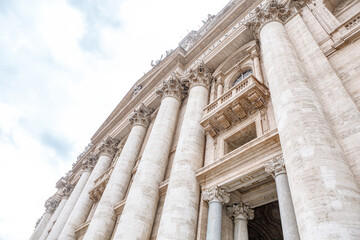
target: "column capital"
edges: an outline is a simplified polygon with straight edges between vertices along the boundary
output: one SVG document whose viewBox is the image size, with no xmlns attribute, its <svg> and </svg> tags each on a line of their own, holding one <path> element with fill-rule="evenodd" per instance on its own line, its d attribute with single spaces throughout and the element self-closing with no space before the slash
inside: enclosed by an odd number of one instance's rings
<svg viewBox="0 0 360 240">
<path fill-rule="evenodd" d="M 234 218 L 236 221 L 236 219 L 245 220 L 252 220 L 254 217 L 254 210 L 249 207 L 251 206 L 246 205 L 242 202 L 238 204 L 234 204 L 233 206 L 227 208 L 227 212 L 228 216 Z"/>
<path fill-rule="evenodd" d="M 260 53 L 260 50 L 258 46 L 256 45 L 253 47 L 249 50 L 248 49 L 248 53 L 249 53 L 252 60 L 256 59 L 254 58 L 259 58 L 260 56 L 259 51 Z"/>
<path fill-rule="evenodd" d="M 137 107 L 131 115 L 130 113 L 129 120 L 130 122 L 133 126 L 138 125 L 142 126 L 146 128 L 148 125 L 150 121 L 150 115 L 152 111 L 142 103 Z"/>
<path fill-rule="evenodd" d="M 108 135 L 102 142 L 99 147 L 100 155 L 105 155 L 110 157 L 111 158 L 114 156 L 117 149 L 117 146 L 119 142 L 118 140 L 113 138 Z"/>
<path fill-rule="evenodd" d="M 91 153 L 83 160 L 82 165 L 82 170 L 84 171 L 88 171 L 88 172 L 92 171 L 92 170 L 94 167 L 97 161 L 97 157 L 92 153 Z"/>
<path fill-rule="evenodd" d="M 64 187 L 61 190 L 61 198 L 66 199 L 69 197 L 73 189 L 73 185 L 69 183 L 66 183 Z"/>
<path fill-rule="evenodd" d="M 228 203 L 230 200 L 230 194 L 228 193 L 224 190 L 217 186 L 214 187 L 207 190 L 203 191 L 202 195 L 203 199 L 204 200 L 210 203 L 211 202 L 219 202 L 222 204 Z"/>
<path fill-rule="evenodd" d="M 292 6 L 297 3 L 307 1 L 307 0 L 302 1 L 298 0 L 290 0 L 280 4 L 278 0 L 269 0 L 267 3 L 260 7 L 256 7 L 254 12 L 254 16 L 249 19 L 245 24 L 247 28 L 253 31 L 255 38 L 259 39 L 259 33 L 262 27 L 267 23 L 273 21 L 277 21 L 282 23 L 286 21 L 290 17 L 292 13 Z"/>
<path fill-rule="evenodd" d="M 271 175 L 275 178 L 276 176 L 280 174 L 284 174 L 286 173 L 284 161 L 283 156 L 282 154 L 281 156 L 273 158 L 273 159 L 268 162 L 264 164 L 265 170 L 268 173 L 273 174 Z"/>
<path fill-rule="evenodd" d="M 60 201 L 54 197 L 50 197 L 45 203 L 46 212 L 52 214 L 56 209 Z"/>
<path fill-rule="evenodd" d="M 181 101 L 183 97 L 185 92 L 184 87 L 179 79 L 176 75 L 175 73 L 172 73 L 169 79 L 163 80 L 162 85 L 158 88 L 155 90 L 156 94 L 162 97 L 162 99 L 166 97 L 173 97 L 180 101 Z"/>
<path fill-rule="evenodd" d="M 195 67 L 187 70 L 183 77 L 184 81 L 189 83 L 190 88 L 194 87 L 195 86 L 203 86 L 207 88 L 209 88 L 211 80 L 212 80 L 212 73 L 202 60 L 198 60 L 196 63 Z"/>
</svg>

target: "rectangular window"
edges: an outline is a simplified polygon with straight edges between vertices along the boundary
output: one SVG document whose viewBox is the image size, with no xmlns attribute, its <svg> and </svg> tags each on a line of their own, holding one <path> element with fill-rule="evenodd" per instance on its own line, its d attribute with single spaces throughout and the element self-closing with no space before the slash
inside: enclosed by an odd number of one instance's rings
<svg viewBox="0 0 360 240">
<path fill-rule="evenodd" d="M 241 130 L 225 140 L 225 154 L 226 154 L 232 151 L 249 142 L 257 137 L 256 128 L 255 122 L 251 124 L 242 129 Z"/>
</svg>

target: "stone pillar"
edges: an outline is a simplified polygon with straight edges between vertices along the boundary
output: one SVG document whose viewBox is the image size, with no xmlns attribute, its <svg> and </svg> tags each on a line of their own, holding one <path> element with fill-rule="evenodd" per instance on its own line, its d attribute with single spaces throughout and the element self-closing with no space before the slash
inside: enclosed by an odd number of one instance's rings
<svg viewBox="0 0 360 240">
<path fill-rule="evenodd" d="M 360 233 L 360 196 L 358 187 L 340 146 L 325 116 L 321 105 L 315 93 L 309 84 L 309 80 L 305 73 L 284 27 L 282 22 L 292 15 L 291 2 L 286 5 L 280 4 L 272 0 L 261 9 L 256 9 L 254 16 L 247 24 L 260 38 L 263 59 L 269 84 L 278 130 L 287 168 L 289 183 L 292 195 L 299 232 L 301 239 L 357 239 Z"/>
<path fill-rule="evenodd" d="M 224 82 L 223 78 L 220 76 L 217 78 L 218 87 L 217 85 L 217 97 L 219 97 L 223 94 Z"/>
<path fill-rule="evenodd" d="M 207 190 L 202 193 L 203 197 L 204 200 L 208 202 L 209 206 L 208 217 L 207 227 L 206 240 L 221 240 L 221 236 L 222 230 L 221 231 L 222 223 L 222 206 L 224 203 L 228 203 L 230 200 L 230 195 L 223 190 L 218 187 L 214 187 L 214 188 Z"/>
<path fill-rule="evenodd" d="M 96 158 L 92 154 L 88 154 L 90 155 L 83 161 L 82 166 L 82 171 L 80 178 L 77 183 L 75 187 L 67 201 L 57 220 L 47 238 L 47 240 L 58 240 L 58 238 L 65 225 L 65 224 L 69 217 L 85 185 L 89 178 L 91 172 L 96 162 Z"/>
<path fill-rule="evenodd" d="M 208 88 L 211 78 L 211 73 L 201 60 L 195 69 L 189 71 L 184 78 L 189 82 L 190 87 L 188 100 L 177 147 L 173 163 L 168 186 L 157 237 L 158 240 L 182 239 L 196 239 L 196 228 L 200 195 L 200 191 L 199 184 L 196 178 L 196 172 L 203 164 L 203 160 L 205 136 L 204 130 L 200 124 L 203 114 L 203 110 L 207 104 L 209 91 Z"/>
<path fill-rule="evenodd" d="M 131 172 L 134 167 L 144 139 L 146 134 L 146 130 L 150 120 L 149 119 L 151 112 L 143 103 L 130 115 L 129 119 L 132 125 L 132 128 L 125 144 L 114 168 L 111 176 L 96 209 L 86 233 L 84 237 L 85 240 L 94 239 L 92 240 L 105 239 L 110 239 L 114 227 L 116 222 L 116 216 L 114 210 L 114 206 L 124 198 L 131 178 Z"/>
<path fill-rule="evenodd" d="M 179 79 L 173 74 L 169 79 L 164 81 L 159 89 L 155 92 L 160 95 L 162 99 L 151 133 L 149 137 L 130 190 L 116 231 L 114 239 L 149 239 L 158 203 L 159 195 L 159 184 L 163 181 L 177 119 L 183 91 L 184 91 Z"/>
<path fill-rule="evenodd" d="M 212 103 L 216 98 L 216 83 L 215 78 L 212 82 L 210 92 L 210 103 Z"/>
<path fill-rule="evenodd" d="M 79 226 L 85 222 L 93 203 L 89 196 L 89 192 L 94 186 L 94 181 L 109 168 L 112 160 L 115 154 L 118 141 L 114 139 L 109 136 L 107 136 L 105 140 L 101 144 L 100 149 L 100 154 L 97 162 L 83 190 L 80 195 L 78 200 L 75 205 L 59 237 L 59 240 L 65 240 L 76 239 L 75 231 Z"/>
<path fill-rule="evenodd" d="M 46 209 L 44 214 L 37 224 L 36 228 L 34 232 L 30 238 L 30 240 L 38 240 L 44 231 L 51 218 L 59 203 L 59 201 L 53 197 L 50 197 L 45 203 L 45 207 Z"/>
<path fill-rule="evenodd" d="M 239 203 L 232 206 L 227 209 L 228 211 L 228 215 L 231 216 L 234 222 L 234 240 L 249 240 L 248 233 L 247 221 L 253 219 L 254 217 L 254 210 L 250 209 L 251 208 L 243 203 Z"/>
<path fill-rule="evenodd" d="M 266 172 L 272 174 L 275 179 L 277 191 L 280 213 L 282 226 L 283 236 L 285 240 L 300 240 L 294 209 L 285 169 L 284 161 L 282 156 L 275 158 L 265 164 L 265 168 Z"/>
<path fill-rule="evenodd" d="M 250 52 L 251 59 L 253 60 L 253 71 L 255 76 L 259 81 L 259 82 L 263 84 L 264 82 L 263 80 L 261 68 L 258 50 L 258 47 L 254 47 Z"/>
<path fill-rule="evenodd" d="M 63 209 L 72 190 L 72 186 L 70 184 L 66 184 L 61 190 L 60 202 L 58 206 L 52 216 L 50 220 L 46 226 L 42 234 L 39 239 L 40 240 L 46 240 L 47 236 L 48 236 L 51 229 L 59 216 Z"/>
</svg>

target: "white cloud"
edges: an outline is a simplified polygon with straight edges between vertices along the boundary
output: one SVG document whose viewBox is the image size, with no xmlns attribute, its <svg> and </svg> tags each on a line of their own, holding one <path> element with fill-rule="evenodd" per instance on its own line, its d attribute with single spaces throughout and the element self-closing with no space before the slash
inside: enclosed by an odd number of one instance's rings
<svg viewBox="0 0 360 240">
<path fill-rule="evenodd" d="M 228 0 L 174 1 L 156 0 L 152 1 L 140 0 L 108 1 L 90 0 L 56 0 L 52 1 L 40 0 L 29 1 L 23 0 L 11 1 L 0 1 L 0 91 L 0 186 L 2 193 L 0 200 L 0 239 L 12 240 L 29 238 L 36 221 L 44 211 L 44 201 L 55 192 L 55 182 L 70 169 L 77 156 L 87 144 L 92 135 L 138 78 L 150 69 L 150 61 L 158 59 L 166 50 L 174 49 L 189 30 L 198 29 L 208 13 L 215 14 L 226 4 Z"/>
</svg>

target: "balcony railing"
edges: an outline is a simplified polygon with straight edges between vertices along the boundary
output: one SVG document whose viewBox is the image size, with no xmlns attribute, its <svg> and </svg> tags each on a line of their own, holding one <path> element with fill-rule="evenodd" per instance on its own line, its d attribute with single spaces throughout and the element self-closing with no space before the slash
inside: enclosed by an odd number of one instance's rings
<svg viewBox="0 0 360 240">
<path fill-rule="evenodd" d="M 269 92 L 267 87 L 259 82 L 253 75 L 250 75 L 241 82 L 237 84 L 227 91 L 213 102 L 206 106 L 204 110 L 205 113 L 201 123 L 207 132 L 209 132 L 212 137 L 215 137 L 219 131 L 228 128 L 234 123 L 245 119 L 249 115 L 264 107 L 269 97 Z"/>
</svg>

